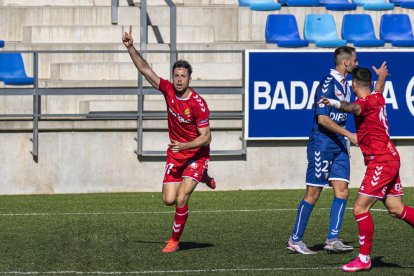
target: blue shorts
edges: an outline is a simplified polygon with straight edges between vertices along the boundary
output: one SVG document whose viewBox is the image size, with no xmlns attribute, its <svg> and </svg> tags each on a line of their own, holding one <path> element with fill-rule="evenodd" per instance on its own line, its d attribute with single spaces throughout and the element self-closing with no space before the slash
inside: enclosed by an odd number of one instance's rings
<svg viewBox="0 0 414 276">
<path fill-rule="evenodd" d="M 308 151 L 307 154 L 308 164 L 306 176 L 306 185 L 322 187 L 329 184 L 329 181 L 334 180 L 341 180 L 349 183 L 350 173 L 350 162 L 348 153 L 344 151 L 339 151 L 335 152 L 329 151 Z"/>
</svg>

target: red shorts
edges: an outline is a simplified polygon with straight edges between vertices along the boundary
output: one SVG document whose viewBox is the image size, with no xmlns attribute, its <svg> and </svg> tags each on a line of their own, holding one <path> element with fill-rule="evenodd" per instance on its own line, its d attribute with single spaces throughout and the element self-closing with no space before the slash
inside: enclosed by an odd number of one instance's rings
<svg viewBox="0 0 414 276">
<path fill-rule="evenodd" d="M 399 160 L 392 160 L 381 162 L 376 162 L 373 160 L 368 163 L 366 172 L 360 188 L 358 193 L 365 195 L 382 199 L 386 196 L 403 196 L 403 187 L 402 187 L 399 174 L 400 162 Z"/>
<path fill-rule="evenodd" d="M 163 182 L 164 184 L 169 183 L 181 183 L 184 177 L 188 177 L 193 179 L 198 182 L 200 182 L 202 178 L 203 174 L 208 167 L 208 161 L 211 159 L 207 156 L 199 157 L 196 156 L 192 159 L 177 159 L 172 156 L 167 156 L 167 160 L 166 165 L 165 174 Z"/>
</svg>

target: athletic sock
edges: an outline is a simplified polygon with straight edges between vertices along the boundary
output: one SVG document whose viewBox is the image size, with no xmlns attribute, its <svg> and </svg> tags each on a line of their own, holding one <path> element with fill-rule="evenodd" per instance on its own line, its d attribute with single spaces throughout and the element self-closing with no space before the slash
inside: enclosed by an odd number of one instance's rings
<svg viewBox="0 0 414 276">
<path fill-rule="evenodd" d="M 359 254 L 358 256 L 360 260 L 364 263 L 368 263 L 370 259 L 370 256 L 368 255 Z"/>
<path fill-rule="evenodd" d="M 182 208 L 176 207 L 176 211 L 175 216 L 174 223 L 172 231 L 172 236 L 171 238 L 177 241 L 179 240 L 182 233 L 188 217 L 188 205 L 183 206 Z"/>
<path fill-rule="evenodd" d="M 374 224 L 371 216 L 369 212 L 367 212 L 355 216 L 357 221 L 359 233 L 360 252 L 359 253 L 363 255 L 370 255 L 372 246 L 372 242 L 374 231 Z"/>
<path fill-rule="evenodd" d="M 347 200 L 335 197 L 332 203 L 331 209 L 330 212 L 330 223 L 328 236 L 328 240 L 337 239 L 340 231 L 346 206 Z"/>
<path fill-rule="evenodd" d="M 298 207 L 296 219 L 291 238 L 294 242 L 301 241 L 303 237 L 310 216 L 314 206 L 306 202 L 306 201 L 302 200 L 299 205 Z"/>
<path fill-rule="evenodd" d="M 401 214 L 399 218 L 403 220 L 413 227 L 414 227 L 414 208 L 408 206 L 404 206 L 403 212 Z"/>
</svg>

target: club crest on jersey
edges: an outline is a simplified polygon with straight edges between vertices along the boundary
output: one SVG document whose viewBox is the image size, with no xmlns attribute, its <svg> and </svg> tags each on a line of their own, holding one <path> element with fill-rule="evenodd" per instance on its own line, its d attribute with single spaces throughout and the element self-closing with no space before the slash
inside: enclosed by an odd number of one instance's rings
<svg viewBox="0 0 414 276">
<path fill-rule="evenodd" d="M 190 116 L 191 112 L 189 108 L 187 108 L 184 110 L 184 114 L 187 116 Z"/>
</svg>

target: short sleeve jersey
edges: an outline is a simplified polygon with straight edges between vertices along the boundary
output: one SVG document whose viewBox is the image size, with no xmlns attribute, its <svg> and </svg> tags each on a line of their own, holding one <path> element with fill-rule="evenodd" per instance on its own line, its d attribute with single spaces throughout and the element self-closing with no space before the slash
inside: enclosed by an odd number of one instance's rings
<svg viewBox="0 0 414 276">
<path fill-rule="evenodd" d="M 342 135 L 337 134 L 330 131 L 317 123 L 318 115 L 326 115 L 341 127 L 345 128 L 346 124 L 347 114 L 333 107 L 317 103 L 323 95 L 327 98 L 350 102 L 351 94 L 350 87 L 346 81 L 344 83 L 340 82 L 345 79 L 340 73 L 333 69 L 332 68 L 330 74 L 324 78 L 322 82 L 318 86 L 316 90 L 313 107 L 314 114 L 313 125 L 310 136 L 309 135 L 308 151 L 337 151 L 346 150 L 345 139 Z"/>
<path fill-rule="evenodd" d="M 364 156 L 367 161 L 375 159 L 379 160 L 384 157 L 388 160 L 400 160 L 399 153 L 390 139 L 389 128 L 386 111 L 385 100 L 382 93 L 374 91 L 368 96 L 362 98 L 358 98 L 355 102 L 355 104 L 359 104 L 361 108 L 360 114 L 354 116 L 355 118 L 355 124 L 357 132 L 357 137 L 358 143 Z"/>
<path fill-rule="evenodd" d="M 168 131 L 170 140 L 175 140 L 181 142 L 189 142 L 194 140 L 199 136 L 198 129 L 199 128 L 209 127 L 209 118 L 210 112 L 206 102 L 201 96 L 196 93 L 193 89 L 189 88 L 192 92 L 189 98 L 185 99 L 181 99 L 176 97 L 173 85 L 172 83 L 161 78 L 160 80 L 159 89 L 163 94 L 167 105 L 168 121 Z M 173 154 L 175 158 L 182 159 L 187 159 L 192 157 L 196 154 L 202 156 L 209 156 L 210 149 L 208 145 L 203 147 L 185 150 L 177 153 L 172 153 L 168 148 L 168 154 Z"/>
</svg>

